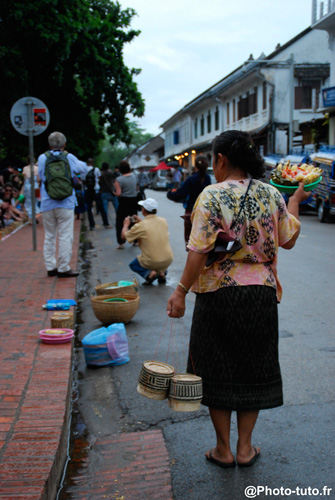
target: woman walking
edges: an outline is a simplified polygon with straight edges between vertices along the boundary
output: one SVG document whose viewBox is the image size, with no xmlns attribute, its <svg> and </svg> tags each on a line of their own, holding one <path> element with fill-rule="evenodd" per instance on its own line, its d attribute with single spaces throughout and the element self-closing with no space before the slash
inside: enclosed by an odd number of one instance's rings
<svg viewBox="0 0 335 500">
<path fill-rule="evenodd" d="M 119 168 L 121 175 L 115 181 L 115 194 L 118 198 L 119 202 L 118 205 L 116 223 L 116 232 L 118 245 L 117 249 L 123 249 L 125 241 L 121 236 L 124 219 L 128 216 L 136 215 L 138 210 L 137 199 L 137 178 L 131 171 L 129 163 L 126 161 L 120 161 Z"/>
</svg>

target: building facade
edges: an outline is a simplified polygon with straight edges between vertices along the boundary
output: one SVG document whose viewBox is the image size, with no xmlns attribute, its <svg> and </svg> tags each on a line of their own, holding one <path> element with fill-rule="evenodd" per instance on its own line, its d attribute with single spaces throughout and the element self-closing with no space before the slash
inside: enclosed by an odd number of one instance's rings
<svg viewBox="0 0 335 500">
<path fill-rule="evenodd" d="M 328 140 L 330 145 L 335 145 L 335 0 L 329 0 L 325 1 L 317 0 L 313 0 L 312 7 L 312 28 L 318 30 L 324 30 L 328 35 L 328 41 L 330 52 L 330 76 L 329 87 L 322 87 L 322 107 L 325 114 L 329 121 L 329 136 Z"/>
<path fill-rule="evenodd" d="M 143 167 L 146 171 L 158 165 L 160 161 L 160 159 L 164 157 L 164 139 L 159 135 L 154 137 L 134 150 L 124 159 L 128 161 L 132 169 L 137 169 Z"/>
<path fill-rule="evenodd" d="M 201 94 L 161 125 L 165 133 L 165 156 L 167 160 L 177 157 L 183 165 L 191 168 L 198 153 L 207 154 L 210 160 L 212 140 L 221 132 L 230 129 L 249 131 L 263 154 L 271 152 L 284 155 L 295 146 L 303 147 L 314 140 L 313 131 L 318 130 L 319 135 L 326 141 L 326 134 L 322 130 L 324 118 L 321 107 L 321 89 L 330 83 L 330 52 L 326 33 L 319 30 L 307 29 L 282 46 L 277 46 L 275 51 L 268 56 L 262 55 L 257 59 L 250 58 L 230 74 Z"/>
</svg>

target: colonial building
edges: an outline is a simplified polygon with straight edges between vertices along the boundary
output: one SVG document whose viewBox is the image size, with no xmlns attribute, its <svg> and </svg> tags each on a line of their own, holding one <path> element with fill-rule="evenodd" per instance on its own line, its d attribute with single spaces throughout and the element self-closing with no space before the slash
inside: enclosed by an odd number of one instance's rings
<svg viewBox="0 0 335 500">
<path fill-rule="evenodd" d="M 323 126 L 324 116 L 321 110 L 321 88 L 329 86 L 330 66 L 330 52 L 326 33 L 308 28 L 282 46 L 277 46 L 275 51 L 266 57 L 263 53 L 257 60 L 252 57 L 220 81 L 202 93 L 161 125 L 165 133 L 165 156 L 167 160 L 177 157 L 184 166 L 192 167 L 196 153 L 207 154 L 210 160 L 212 142 L 215 136 L 224 131 L 230 129 L 249 131 L 263 154 L 270 152 L 284 155 L 296 144 L 301 146 L 314 142 L 313 131 L 318 130 L 318 137 L 327 142 L 327 127 Z"/>
<path fill-rule="evenodd" d="M 136 169 L 142 167 L 146 170 L 158 165 L 160 159 L 164 157 L 164 141 L 160 135 L 158 135 L 140 146 L 133 151 L 125 158 L 129 163 L 132 169 Z"/>
<path fill-rule="evenodd" d="M 328 35 L 328 40 L 330 52 L 330 79 L 328 87 L 322 87 L 322 103 L 321 105 L 325 114 L 328 115 L 329 121 L 329 145 L 335 145 L 335 1 L 333 0 L 324 1 L 318 0 L 313 0 L 312 11 L 312 28 L 318 30 L 324 30 Z"/>
</svg>

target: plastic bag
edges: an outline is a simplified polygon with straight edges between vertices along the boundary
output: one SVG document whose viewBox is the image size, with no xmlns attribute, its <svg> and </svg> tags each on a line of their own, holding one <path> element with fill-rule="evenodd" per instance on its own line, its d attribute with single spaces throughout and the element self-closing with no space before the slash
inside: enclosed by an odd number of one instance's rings
<svg viewBox="0 0 335 500">
<path fill-rule="evenodd" d="M 134 285 L 134 282 L 132 281 L 128 281 L 120 280 L 119 282 L 118 280 L 118 285 L 119 287 L 126 286 L 130 286 Z"/>
<path fill-rule="evenodd" d="M 86 363 L 87 365 L 94 366 L 112 366 L 121 365 L 129 362 L 129 356 L 128 343 L 126 335 L 125 327 L 123 323 L 115 323 L 107 327 L 103 327 L 93 331 L 86 335 L 82 341 Z"/>
<path fill-rule="evenodd" d="M 131 286 L 135 284 L 135 283 L 131 281 L 127 281 L 122 280 L 118 281 L 117 285 L 106 287 L 106 289 L 116 289 L 122 287 Z"/>
<path fill-rule="evenodd" d="M 53 310 L 69 310 L 70 306 L 74 306 L 76 305 L 76 301 L 72 299 L 50 299 L 52 300 L 48 300 L 46 304 L 42 306 L 44 308 L 42 309 Z"/>
</svg>

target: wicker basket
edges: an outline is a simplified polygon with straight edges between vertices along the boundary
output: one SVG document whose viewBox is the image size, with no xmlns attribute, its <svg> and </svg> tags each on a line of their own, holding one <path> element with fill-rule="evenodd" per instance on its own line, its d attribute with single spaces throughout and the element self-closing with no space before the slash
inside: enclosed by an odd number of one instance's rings
<svg viewBox="0 0 335 500">
<path fill-rule="evenodd" d="M 51 317 L 51 327 L 54 328 L 67 328 L 72 329 L 74 325 L 74 316 L 72 311 L 56 311 Z"/>
<path fill-rule="evenodd" d="M 98 285 L 95 288 L 96 293 L 98 296 L 107 295 L 112 296 L 123 297 L 123 294 L 131 295 L 136 296 L 139 294 L 139 284 L 136 278 L 134 278 L 134 284 L 127 286 L 118 286 L 118 282 L 107 283 Z M 114 288 L 107 288 L 109 287 L 116 287 Z"/>
<path fill-rule="evenodd" d="M 91 301 L 95 316 L 105 325 L 115 323 L 128 323 L 134 316 L 138 310 L 140 299 L 139 295 L 119 294 L 118 297 L 128 300 L 125 302 L 104 302 L 104 300 L 109 299 L 111 295 L 92 296 Z"/>
</svg>

